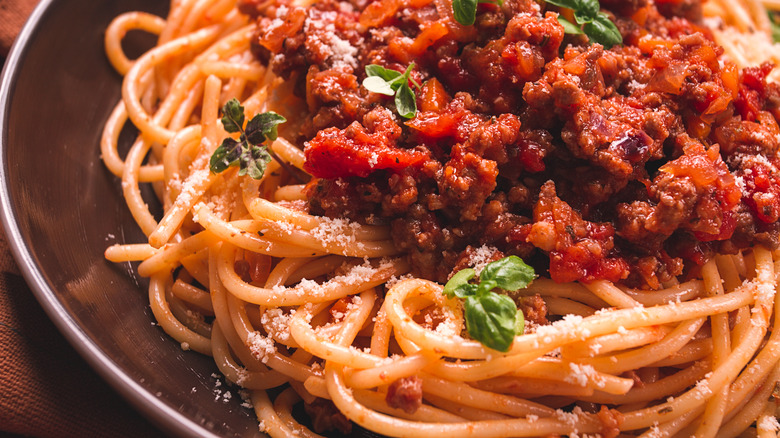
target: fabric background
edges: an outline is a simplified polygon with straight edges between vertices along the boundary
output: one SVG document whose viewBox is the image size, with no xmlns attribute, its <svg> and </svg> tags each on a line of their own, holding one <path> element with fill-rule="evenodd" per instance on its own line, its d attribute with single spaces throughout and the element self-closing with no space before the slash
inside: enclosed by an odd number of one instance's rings
<svg viewBox="0 0 780 438">
<path fill-rule="evenodd" d="M 29 15 L 39 0 L 0 0 L 0 57 L 6 57 L 13 41 Z"/>
<path fill-rule="evenodd" d="M 50 321 L 28 288 L 10 252 L 4 233 L 0 228 L 0 437 L 12 437 L 27 436 L 41 438 L 96 437 L 155 437 L 164 435 L 139 414 L 103 381 L 75 351 Z M 39 0 L 0 0 L 0 67 L 7 56 L 16 36 Z"/>
</svg>

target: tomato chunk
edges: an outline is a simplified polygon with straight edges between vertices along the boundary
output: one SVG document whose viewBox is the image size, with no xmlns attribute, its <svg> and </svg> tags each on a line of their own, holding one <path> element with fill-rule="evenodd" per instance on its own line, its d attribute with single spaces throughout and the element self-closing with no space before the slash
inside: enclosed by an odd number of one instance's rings
<svg viewBox="0 0 780 438">
<path fill-rule="evenodd" d="M 365 177 L 377 170 L 386 169 L 396 173 L 408 167 L 419 167 L 430 158 L 427 153 L 416 150 L 403 149 L 395 147 L 389 139 L 381 133 L 369 133 L 360 123 L 354 122 L 344 130 L 329 128 L 321 131 L 306 145 L 304 152 L 306 159 L 304 170 L 319 178 L 334 178 L 354 176 Z"/>
</svg>

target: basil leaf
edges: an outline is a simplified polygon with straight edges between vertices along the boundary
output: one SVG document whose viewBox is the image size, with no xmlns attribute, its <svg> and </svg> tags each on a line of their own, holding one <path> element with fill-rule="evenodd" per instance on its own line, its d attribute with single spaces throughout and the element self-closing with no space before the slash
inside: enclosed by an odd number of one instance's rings
<svg viewBox="0 0 780 438">
<path fill-rule="evenodd" d="M 392 69 L 388 69 L 376 64 L 366 65 L 365 70 L 367 77 L 378 77 L 386 81 L 389 81 L 394 79 L 401 75 L 401 73 Z"/>
<path fill-rule="evenodd" d="M 558 22 L 563 26 L 565 34 L 583 34 L 584 32 L 576 25 L 567 20 L 559 15 L 558 18 Z"/>
<path fill-rule="evenodd" d="M 222 109 L 223 116 L 221 120 L 224 128 L 227 132 L 234 133 L 242 130 L 244 122 L 244 109 L 236 98 L 234 98 L 225 103 Z"/>
<path fill-rule="evenodd" d="M 470 296 L 466 298 L 464 315 L 468 332 L 473 338 L 489 348 L 503 352 L 508 352 L 517 332 L 517 309 L 513 300 L 507 296 L 494 293 L 489 293 L 481 296 Z"/>
<path fill-rule="evenodd" d="M 397 111 L 403 118 L 410 118 L 414 117 L 417 111 L 416 98 L 414 94 L 407 84 L 400 87 L 396 93 L 395 100 Z"/>
<path fill-rule="evenodd" d="M 507 291 L 516 291 L 526 287 L 534 280 L 535 276 L 534 269 L 526 264 L 523 260 L 516 256 L 509 256 L 487 264 L 480 274 L 480 283 L 492 281 L 498 287 Z"/>
<path fill-rule="evenodd" d="M 478 288 L 476 292 L 477 295 L 482 295 L 490 292 L 498 286 L 497 282 L 491 278 L 486 278 L 481 275 L 479 285 L 478 283 Z"/>
<path fill-rule="evenodd" d="M 622 44 L 622 36 L 616 26 L 605 13 L 600 12 L 600 5 L 598 0 L 547 0 L 548 3 L 561 7 L 569 8 L 573 10 L 576 23 L 580 25 L 584 25 L 582 29 L 559 15 L 558 20 L 564 28 L 565 33 L 570 34 L 586 34 L 592 43 L 597 43 L 601 44 L 608 49 L 618 44 Z"/>
<path fill-rule="evenodd" d="M 240 143 L 232 138 L 229 137 L 224 139 L 221 145 L 215 150 L 210 159 L 210 171 L 214 173 L 220 173 L 232 166 L 236 165 L 241 153 Z"/>
<path fill-rule="evenodd" d="M 575 10 L 580 8 L 580 2 L 583 0 L 547 0 L 546 3 L 552 4 L 556 6 L 567 8 Z"/>
<path fill-rule="evenodd" d="M 600 11 L 600 6 L 598 0 L 579 0 L 579 7 L 574 10 L 574 15 L 575 19 L 578 24 L 582 24 L 591 22 L 595 20 Z"/>
<path fill-rule="evenodd" d="M 272 111 L 258 114 L 247 124 L 246 131 L 247 139 L 253 144 L 259 144 L 265 141 L 267 138 L 273 141 L 278 137 L 277 125 L 286 122 L 286 118 Z"/>
<path fill-rule="evenodd" d="M 461 299 L 466 298 L 470 296 L 478 295 L 478 285 L 469 283 L 465 283 L 460 285 L 454 289 L 454 295 Z"/>
<path fill-rule="evenodd" d="M 779 20 L 777 12 L 768 12 L 770 20 L 770 24 L 772 36 L 773 41 L 776 43 L 780 42 L 780 25 L 778 22 Z"/>
<path fill-rule="evenodd" d="M 478 0 L 453 0 L 452 5 L 454 18 L 459 23 L 465 26 L 469 26 L 474 24 L 476 17 L 476 12 Z"/>
<path fill-rule="evenodd" d="M 396 91 L 390 85 L 386 80 L 378 76 L 369 76 L 363 80 L 362 85 L 367 89 L 372 92 L 385 95 L 391 96 L 395 95 Z"/>
<path fill-rule="evenodd" d="M 516 335 L 520 335 L 524 334 L 524 330 L 525 322 L 524 315 L 522 311 L 518 309 L 516 313 L 515 322 L 515 333 Z"/>
<path fill-rule="evenodd" d="M 456 288 L 465 284 L 468 284 L 468 281 L 475 277 L 475 269 L 468 269 L 464 269 L 459 271 L 452 276 L 445 285 L 443 289 L 443 292 L 447 297 L 452 298 L 455 293 Z"/>
<path fill-rule="evenodd" d="M 480 275 L 478 284 L 468 283 L 475 275 L 473 269 L 465 269 L 453 275 L 444 288 L 443 293 L 451 298 L 455 296 L 465 299 L 464 312 L 467 330 L 471 337 L 489 348 L 505 352 L 509 349 L 515 336 L 523 333 L 525 322 L 523 313 L 517 309 L 515 302 L 508 296 L 491 291 L 497 287 L 512 291 L 525 287 L 533 280 L 535 275 L 533 269 L 516 256 L 509 256 L 486 265 Z"/>
<path fill-rule="evenodd" d="M 622 36 L 614 23 L 604 13 L 599 13 L 595 20 L 593 22 L 585 24 L 583 28 L 584 32 L 588 35 L 591 41 L 601 44 L 608 49 L 614 46 L 622 43 Z"/>
</svg>

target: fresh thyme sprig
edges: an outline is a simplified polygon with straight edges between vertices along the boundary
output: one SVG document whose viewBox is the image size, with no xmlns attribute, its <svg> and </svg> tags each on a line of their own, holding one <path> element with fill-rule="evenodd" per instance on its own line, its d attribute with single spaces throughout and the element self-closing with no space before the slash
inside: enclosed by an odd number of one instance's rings
<svg viewBox="0 0 780 438">
<path fill-rule="evenodd" d="M 273 152 L 263 143 L 267 140 L 277 140 L 277 126 L 287 120 L 282 116 L 271 111 L 255 115 L 244 127 L 245 116 L 243 107 L 235 97 L 227 102 L 222 109 L 223 116 L 221 120 L 225 130 L 230 133 L 240 133 L 238 141 L 231 137 L 225 138 L 219 147 L 215 150 L 210 159 L 210 170 L 214 173 L 220 173 L 232 166 L 239 166 L 239 175 L 249 174 L 253 179 L 261 179 L 265 172 L 267 164 L 272 160 Z"/>
</svg>

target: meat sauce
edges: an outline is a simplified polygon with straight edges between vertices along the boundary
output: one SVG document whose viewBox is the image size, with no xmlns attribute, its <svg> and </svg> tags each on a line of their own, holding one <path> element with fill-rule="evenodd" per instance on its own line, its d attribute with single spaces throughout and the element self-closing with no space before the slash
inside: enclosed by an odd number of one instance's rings
<svg viewBox="0 0 780 438">
<path fill-rule="evenodd" d="M 449 0 L 318 1 L 306 9 L 285 3 L 243 0 L 241 8 L 258 20 L 254 49 L 258 57 L 291 82 L 307 108 L 297 141 L 305 146 L 306 170 L 314 177 L 306 189 L 311 213 L 391 226 L 395 245 L 409 256 L 416 275 L 443 282 L 473 249 L 486 246 L 501 255 L 518 255 L 558 282 L 607 280 L 652 290 L 677 277 L 689 275 L 716 253 L 731 253 L 758 243 L 776 249 L 780 232 L 780 182 L 778 148 L 780 140 L 780 87 L 766 80 L 771 64 L 740 70 L 725 57 L 703 24 L 699 0 L 602 0 L 601 5 L 620 30 L 625 44 L 606 49 L 582 36 L 565 35 L 554 6 L 530 0 L 505 0 L 501 6 L 480 3 L 475 25 L 463 26 L 454 21 Z M 412 78 L 423 86 L 416 93 L 418 112 L 409 120 L 398 115 L 392 97 L 372 93 L 360 85 L 370 63 L 402 72 L 413 62 Z"/>
</svg>

